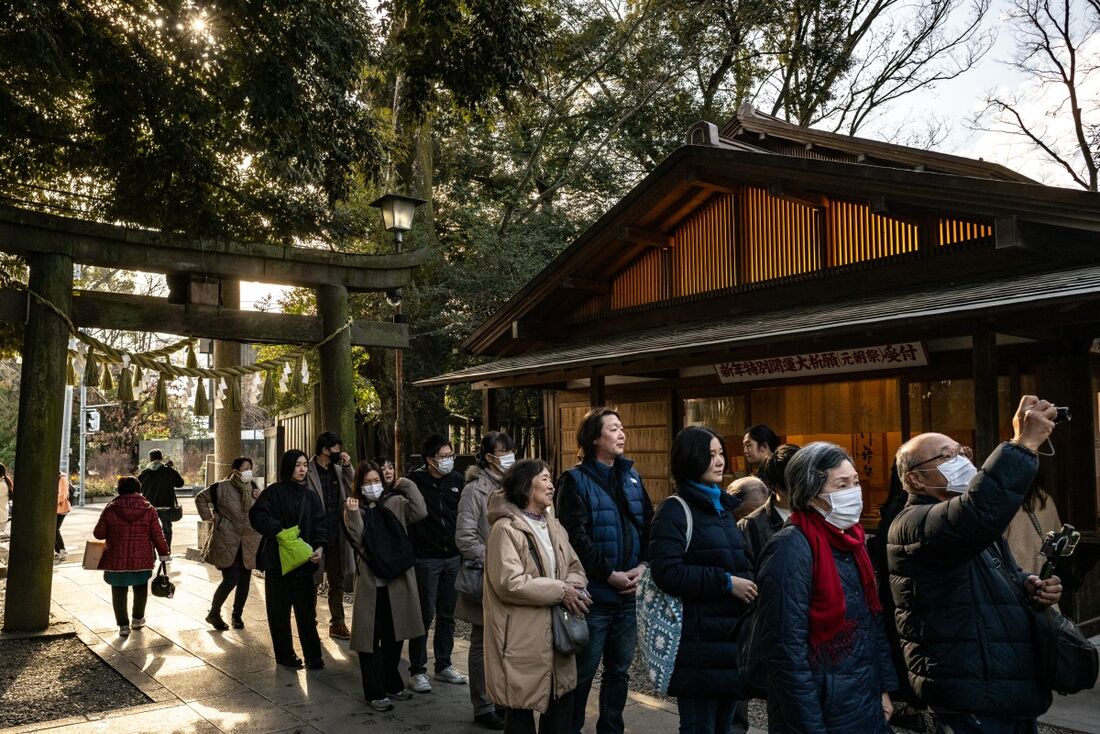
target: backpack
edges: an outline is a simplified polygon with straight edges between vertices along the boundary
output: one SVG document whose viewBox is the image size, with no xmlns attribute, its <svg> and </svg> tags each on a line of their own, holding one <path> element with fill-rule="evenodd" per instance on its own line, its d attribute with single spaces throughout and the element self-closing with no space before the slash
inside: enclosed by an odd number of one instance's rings
<svg viewBox="0 0 1100 734">
<path fill-rule="evenodd" d="M 662 591 L 653 580 L 650 570 L 647 566 L 640 579 L 636 593 L 637 603 L 636 613 L 637 621 L 638 647 L 647 676 L 660 695 L 667 695 L 668 686 L 673 673 L 681 637 L 684 617 L 682 599 Z M 693 530 L 693 518 L 689 507 L 684 499 L 674 494 L 668 499 L 677 501 L 683 508 L 686 519 L 686 531 L 685 552 L 690 547 Z"/>
<path fill-rule="evenodd" d="M 415 550 L 405 528 L 395 514 L 384 505 L 380 504 L 373 508 L 365 507 L 360 510 L 364 524 L 364 530 L 359 544 L 350 542 L 356 553 L 367 565 L 376 578 L 389 581 L 401 576 L 415 564 Z M 352 540 L 345 523 L 344 532 Z"/>
</svg>

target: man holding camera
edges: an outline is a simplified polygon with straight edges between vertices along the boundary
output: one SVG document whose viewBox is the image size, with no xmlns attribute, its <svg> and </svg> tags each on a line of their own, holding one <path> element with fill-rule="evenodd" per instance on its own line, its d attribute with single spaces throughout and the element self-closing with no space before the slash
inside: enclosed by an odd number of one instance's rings
<svg viewBox="0 0 1100 734">
<path fill-rule="evenodd" d="M 918 697 L 933 712 L 937 732 L 999 734 L 1036 733 L 1036 718 L 1049 708 L 1053 696 L 1036 678 L 1028 603 L 1041 607 L 1057 604 L 1063 590 L 1057 576 L 1044 580 L 1021 573 L 1001 536 L 1022 503 L 1039 465 L 1037 450 L 1051 435 L 1058 408 L 1034 396 L 1023 396 L 1013 421 L 1015 437 L 996 448 L 979 471 L 970 460 L 970 450 L 943 434 L 928 433 L 911 438 L 897 453 L 897 471 L 910 498 L 889 529 L 887 550 L 892 593 L 896 606 L 896 622 L 911 684 Z"/>
</svg>

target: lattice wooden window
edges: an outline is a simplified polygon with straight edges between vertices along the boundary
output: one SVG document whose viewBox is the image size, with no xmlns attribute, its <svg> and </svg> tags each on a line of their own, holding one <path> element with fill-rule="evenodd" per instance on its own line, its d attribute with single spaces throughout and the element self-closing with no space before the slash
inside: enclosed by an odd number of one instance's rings
<svg viewBox="0 0 1100 734">
<path fill-rule="evenodd" d="M 753 283 L 782 278 L 815 271 L 822 267 L 820 240 L 820 212 L 813 207 L 769 195 L 764 189 L 745 187 L 740 208 L 743 225 L 741 246 L 743 269 L 742 283 Z"/>
<path fill-rule="evenodd" d="M 612 310 L 616 310 L 657 301 L 668 296 L 664 291 L 665 275 L 664 253 L 659 249 L 650 249 L 643 253 L 619 273 L 612 282 L 611 305 Z"/>
<path fill-rule="evenodd" d="M 724 289 L 736 285 L 734 238 L 735 216 L 735 199 L 732 194 L 717 199 L 682 223 L 674 235 L 674 245 L 671 251 L 672 283 L 672 296 L 682 296 Z"/>
<path fill-rule="evenodd" d="M 943 218 L 938 220 L 938 245 L 945 246 L 986 238 L 993 236 L 993 229 L 990 225 L 969 221 Z"/>
<path fill-rule="evenodd" d="M 841 200 L 831 200 L 826 213 L 829 248 L 829 266 L 840 266 L 917 251 L 919 247 L 918 225 L 872 213 L 867 205 Z"/>
</svg>

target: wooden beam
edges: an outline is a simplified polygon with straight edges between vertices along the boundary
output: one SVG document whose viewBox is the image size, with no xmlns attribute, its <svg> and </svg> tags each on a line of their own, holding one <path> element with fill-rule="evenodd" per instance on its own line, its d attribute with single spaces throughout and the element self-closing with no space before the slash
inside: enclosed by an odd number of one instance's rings
<svg viewBox="0 0 1100 734">
<path fill-rule="evenodd" d="M 321 249 L 194 239 L 185 236 L 66 218 L 0 205 L 0 251 L 26 256 L 35 253 L 66 254 L 76 263 L 126 270 L 171 274 L 218 275 L 259 282 L 308 287 L 332 284 L 342 285 L 353 291 L 382 291 L 409 285 L 414 268 L 426 261 L 430 255 L 426 249 L 387 255 L 352 254 Z"/>
<path fill-rule="evenodd" d="M 574 290 L 600 294 L 606 294 L 611 292 L 611 283 L 608 281 L 603 281 L 592 279 L 568 276 L 564 278 L 561 283 L 560 288 L 567 290 Z"/>
<path fill-rule="evenodd" d="M 998 387 L 997 377 L 996 336 L 993 331 L 982 331 L 973 335 L 973 364 L 975 427 L 975 456 L 977 461 L 983 461 L 997 445 L 1000 429 Z"/>
<path fill-rule="evenodd" d="M 590 376 L 590 383 L 589 398 L 591 407 L 598 407 L 606 405 L 606 384 L 604 376 L 593 371 Z"/>
<path fill-rule="evenodd" d="M 769 183 L 766 190 L 770 196 L 808 207 L 818 209 L 825 207 L 828 203 L 828 199 L 824 195 L 799 190 L 783 182 Z"/>
<path fill-rule="evenodd" d="M 252 343 L 291 344 L 309 344 L 321 341 L 326 335 L 319 317 L 231 309 L 208 306 L 171 304 L 164 298 L 86 291 L 73 291 L 72 321 L 79 327 L 153 332 Z M 408 328 L 406 324 L 354 321 L 350 330 L 352 346 L 376 346 L 390 348 L 408 348 Z M 27 313 L 26 293 L 14 290 L 0 290 L 0 320 L 23 324 Z"/>
<path fill-rule="evenodd" d="M 619 239 L 650 247 L 661 248 L 665 248 L 672 247 L 674 243 L 674 238 L 660 232 L 634 227 L 624 227 L 620 230 Z"/>
</svg>

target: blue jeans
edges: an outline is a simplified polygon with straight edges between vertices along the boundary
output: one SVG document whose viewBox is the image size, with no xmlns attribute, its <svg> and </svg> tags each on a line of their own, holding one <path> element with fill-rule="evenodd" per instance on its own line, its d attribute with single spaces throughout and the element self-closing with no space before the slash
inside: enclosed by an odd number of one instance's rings
<svg viewBox="0 0 1100 734">
<path fill-rule="evenodd" d="M 596 670 L 602 658 L 603 668 L 599 699 L 599 716 L 596 728 L 597 734 L 621 734 L 624 730 L 623 711 L 626 702 L 630 668 L 635 649 L 636 627 L 636 602 L 632 595 L 616 603 L 597 602 L 593 604 L 588 613 L 589 644 L 577 656 L 578 681 L 574 696 L 571 733 L 579 734 L 584 726 L 585 710 Z"/>
<path fill-rule="evenodd" d="M 1038 732 L 1037 720 L 1009 719 L 985 715 L 969 714 L 934 714 L 935 730 L 936 734 L 1034 734 Z"/>
<path fill-rule="evenodd" d="M 679 734 L 730 734 L 733 730 L 734 711 L 739 701 L 728 699 L 701 699 L 678 697 L 677 702 L 679 717 Z"/>
</svg>

